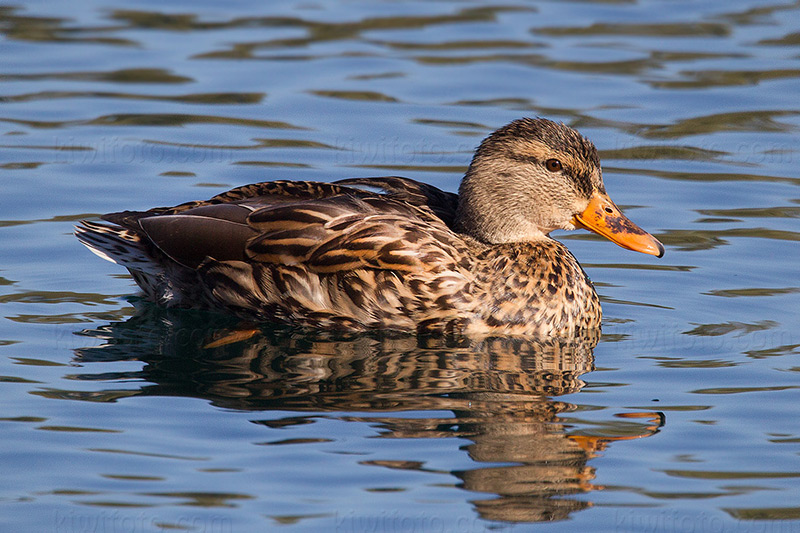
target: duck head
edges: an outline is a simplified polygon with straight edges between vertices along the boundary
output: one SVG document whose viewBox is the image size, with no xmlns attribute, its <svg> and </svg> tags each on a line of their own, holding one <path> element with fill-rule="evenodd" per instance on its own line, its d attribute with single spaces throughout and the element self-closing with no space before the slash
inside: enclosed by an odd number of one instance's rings
<svg viewBox="0 0 800 533">
<path fill-rule="evenodd" d="M 625 248 L 660 257 L 665 253 L 662 244 L 627 218 L 608 196 L 604 187 L 599 159 L 595 146 L 575 130 L 563 124 L 540 118 L 515 120 L 491 134 L 481 143 L 460 186 L 456 225 L 458 230 L 488 244 L 544 240 L 552 230 L 584 228 L 599 234 Z"/>
</svg>

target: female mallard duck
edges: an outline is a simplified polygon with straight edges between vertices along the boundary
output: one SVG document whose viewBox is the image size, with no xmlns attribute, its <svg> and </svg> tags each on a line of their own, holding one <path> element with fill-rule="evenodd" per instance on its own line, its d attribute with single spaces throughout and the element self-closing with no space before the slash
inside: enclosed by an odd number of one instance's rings
<svg viewBox="0 0 800 533">
<path fill-rule="evenodd" d="M 596 147 L 573 129 L 545 119 L 518 119 L 489 135 L 478 148 L 456 195 L 404 177 L 342 179 L 334 183 L 274 181 L 242 186 L 206 200 L 140 212 L 128 211 L 101 216 L 112 225 L 83 221 L 75 235 L 100 257 L 125 266 L 150 300 L 169 306 L 220 309 L 252 319 L 314 327 L 356 330 L 383 328 L 454 334 L 569 335 L 600 327 L 601 313 L 598 297 L 587 275 L 564 245 L 548 236 L 555 229 L 587 228 L 626 248 L 662 257 L 663 245 L 624 216 L 605 192 Z"/>
</svg>

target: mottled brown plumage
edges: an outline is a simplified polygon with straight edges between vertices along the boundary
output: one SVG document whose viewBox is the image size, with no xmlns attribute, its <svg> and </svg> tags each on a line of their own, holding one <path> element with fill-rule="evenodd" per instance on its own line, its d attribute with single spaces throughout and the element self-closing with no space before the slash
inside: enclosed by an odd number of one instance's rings
<svg viewBox="0 0 800 533">
<path fill-rule="evenodd" d="M 543 119 L 520 119 L 491 134 L 480 145 L 457 195 L 409 179 L 397 177 L 348 179 L 334 183 L 274 181 L 243 186 L 202 201 L 146 211 L 113 213 L 102 217 L 108 224 L 84 221 L 75 231 L 79 239 L 100 256 L 127 267 L 148 298 L 168 306 L 220 309 L 251 319 L 313 327 L 355 330 L 385 328 L 447 334 L 571 335 L 600 326 L 601 313 L 598 297 L 585 273 L 567 248 L 547 235 L 555 229 L 589 228 L 628 248 L 661 256 L 662 245 L 623 216 L 606 195 L 595 146 L 571 128 Z"/>
</svg>

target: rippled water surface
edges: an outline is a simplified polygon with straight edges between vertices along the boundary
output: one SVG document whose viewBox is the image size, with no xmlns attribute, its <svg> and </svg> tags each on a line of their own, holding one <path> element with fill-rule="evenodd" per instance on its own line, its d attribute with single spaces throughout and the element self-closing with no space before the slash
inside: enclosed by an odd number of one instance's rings
<svg viewBox="0 0 800 533">
<path fill-rule="evenodd" d="M 33 1 L 0 5 L 0 184 L 0 528 L 4 531 L 229 531 L 458 532 L 538 529 L 566 531 L 800 531 L 800 281 L 800 151 L 800 3 L 787 1 L 470 2 L 466 1 L 122 2 L 115 0 Z M 404 174 L 454 192 L 475 146 L 487 133 L 517 117 L 538 115 L 564 121 L 594 140 L 602 154 L 606 186 L 617 203 L 668 247 L 663 259 L 632 253 L 585 232 L 559 234 L 595 280 L 605 311 L 602 338 L 543 343 L 506 339 L 455 346 L 392 335 L 332 336 L 269 328 L 235 342 L 236 324 L 220 317 L 134 305 L 135 286 L 123 269 L 92 256 L 71 235 L 74 222 L 100 213 L 199 200 L 240 184 L 279 178 L 327 180 L 353 176 Z"/>
</svg>

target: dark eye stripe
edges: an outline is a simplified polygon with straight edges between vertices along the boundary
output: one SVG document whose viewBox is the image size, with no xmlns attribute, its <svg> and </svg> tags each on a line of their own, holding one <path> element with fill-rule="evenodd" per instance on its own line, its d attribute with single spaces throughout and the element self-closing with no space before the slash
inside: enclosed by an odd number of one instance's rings
<svg viewBox="0 0 800 533">
<path fill-rule="evenodd" d="M 556 158 L 551 158 L 544 161 L 534 156 L 510 153 L 505 155 L 513 161 L 524 163 L 539 165 L 543 165 L 548 171 L 553 172 L 563 171 L 568 176 L 572 177 L 573 182 L 575 183 L 580 191 L 588 197 L 594 191 L 594 186 L 592 183 L 592 171 L 588 169 L 579 170 L 575 169 L 570 166 L 565 166 L 561 160 Z M 551 170 L 548 166 L 551 161 L 557 162 L 560 166 L 559 170 Z"/>
</svg>

